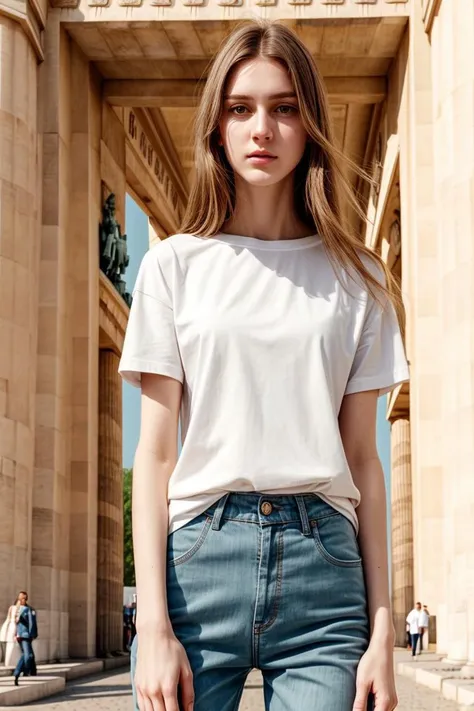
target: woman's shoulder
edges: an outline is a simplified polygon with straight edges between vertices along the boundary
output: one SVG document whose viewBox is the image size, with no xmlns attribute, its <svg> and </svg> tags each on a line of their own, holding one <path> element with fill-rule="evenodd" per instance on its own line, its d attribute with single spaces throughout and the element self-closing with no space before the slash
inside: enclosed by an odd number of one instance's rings
<svg viewBox="0 0 474 711">
<path fill-rule="evenodd" d="M 158 241 L 152 245 L 145 255 L 144 259 L 150 263 L 159 262 L 162 264 L 168 260 L 172 260 L 177 257 L 184 255 L 197 246 L 202 244 L 203 240 L 195 235 L 182 233 L 176 233 Z"/>
<path fill-rule="evenodd" d="M 357 299 L 370 299 L 375 289 L 377 289 L 376 284 L 378 284 L 382 287 L 381 294 L 386 284 L 386 276 L 378 258 L 366 250 L 357 250 L 357 254 L 363 268 L 375 281 L 375 283 L 369 283 L 366 276 L 361 269 L 354 264 L 349 264 L 339 265 L 338 275 L 339 279 L 347 290 Z"/>
</svg>

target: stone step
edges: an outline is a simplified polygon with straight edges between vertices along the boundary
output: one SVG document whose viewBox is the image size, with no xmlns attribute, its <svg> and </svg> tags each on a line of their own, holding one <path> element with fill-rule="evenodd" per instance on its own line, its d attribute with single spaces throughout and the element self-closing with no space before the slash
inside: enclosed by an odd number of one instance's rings
<svg viewBox="0 0 474 711">
<path fill-rule="evenodd" d="M 467 677 L 462 671 L 462 665 L 443 661 L 441 656 L 427 654 L 417 656 L 415 661 L 411 659 L 397 663 L 397 673 L 413 680 L 417 683 L 438 692 L 447 700 L 454 701 L 461 705 L 463 709 L 474 709 L 474 678 Z"/>
<path fill-rule="evenodd" d="M 0 708 L 4 707 L 17 706 L 48 697 L 64 690 L 67 682 L 106 671 L 110 671 L 117 668 L 129 666 L 130 661 L 128 655 L 103 659 L 96 659 L 80 661 L 69 661 L 53 664 L 37 664 L 38 675 L 34 677 L 20 677 L 19 686 L 14 686 L 14 681 L 11 675 L 12 669 L 4 667 L 0 668 Z"/>
<path fill-rule="evenodd" d="M 6 707 L 17 706 L 30 703 L 58 693 L 64 690 L 66 683 L 64 676 L 38 676 L 32 677 L 22 678 L 18 687 L 13 686 L 13 678 L 8 679 L 4 677 L 0 679 L 0 707 Z"/>
</svg>

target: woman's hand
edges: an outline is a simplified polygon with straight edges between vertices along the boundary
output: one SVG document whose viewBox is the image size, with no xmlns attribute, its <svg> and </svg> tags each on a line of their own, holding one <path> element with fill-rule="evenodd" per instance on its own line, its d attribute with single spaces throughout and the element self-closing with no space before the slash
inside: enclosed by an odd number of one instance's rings
<svg viewBox="0 0 474 711">
<path fill-rule="evenodd" d="M 172 631 L 158 633 L 154 632 L 140 633 L 137 654 L 137 664 L 135 672 L 135 684 L 139 711 L 179 711 L 178 700 L 178 684 L 180 688 L 182 708 L 186 711 L 192 711 L 194 703 L 193 674 L 185 650 Z"/>
<path fill-rule="evenodd" d="M 352 711 L 367 711 L 368 694 L 372 693 L 374 698 L 374 711 L 393 711 L 398 706 L 398 700 L 395 685 L 393 658 L 393 646 L 392 642 L 372 640 L 366 652 L 361 658 L 358 669 L 356 687 L 356 696 Z"/>
</svg>

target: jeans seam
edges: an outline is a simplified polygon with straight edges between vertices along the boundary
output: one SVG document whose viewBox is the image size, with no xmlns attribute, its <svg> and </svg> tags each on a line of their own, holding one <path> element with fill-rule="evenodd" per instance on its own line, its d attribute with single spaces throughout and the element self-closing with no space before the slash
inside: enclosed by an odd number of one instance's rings
<svg viewBox="0 0 474 711">
<path fill-rule="evenodd" d="M 356 560 L 348 561 L 343 561 L 338 559 L 333 556 L 326 550 L 321 541 L 319 536 L 319 532 L 317 527 L 313 527 L 313 539 L 315 542 L 317 547 L 321 554 L 328 563 L 336 567 L 352 568 L 356 568 L 361 567 L 362 563 L 362 559 L 360 558 Z"/>
<path fill-rule="evenodd" d="M 236 518 L 223 515 L 222 521 L 232 521 L 240 523 L 246 523 L 254 525 L 261 525 L 265 526 L 272 525 L 283 525 L 291 523 L 301 523 L 301 519 L 299 518 L 282 521 L 271 521 L 267 522 L 258 520 L 244 520 L 241 518 Z M 319 521 L 336 516 L 343 515 L 336 511 L 333 514 L 333 512 L 321 515 L 316 518 L 309 518 L 309 522 L 313 525 Z"/>
<path fill-rule="evenodd" d="M 277 617 L 280 605 L 282 582 L 282 566 L 284 542 L 282 530 L 279 533 L 279 538 L 277 546 L 277 566 L 276 587 L 274 603 L 273 604 L 270 618 L 259 626 L 259 632 L 262 632 L 268 629 L 275 621 Z"/>
<path fill-rule="evenodd" d="M 178 557 L 172 560 L 168 561 L 168 566 L 173 567 L 179 565 L 186 562 L 197 553 L 197 552 L 202 546 L 208 534 L 210 526 L 212 522 L 212 518 L 206 515 L 206 520 L 202 530 L 197 540 L 190 549 L 190 550 Z"/>
<path fill-rule="evenodd" d="M 260 577 L 262 558 L 263 537 L 261 529 L 259 527 L 258 534 L 257 557 L 258 562 L 257 569 L 257 582 L 255 603 L 254 614 L 252 624 L 252 640 L 253 666 L 257 668 L 258 662 L 258 653 L 259 641 L 258 637 L 259 631 L 259 627 L 256 623 L 257 610 L 259 599 L 259 591 L 261 582 Z"/>
</svg>

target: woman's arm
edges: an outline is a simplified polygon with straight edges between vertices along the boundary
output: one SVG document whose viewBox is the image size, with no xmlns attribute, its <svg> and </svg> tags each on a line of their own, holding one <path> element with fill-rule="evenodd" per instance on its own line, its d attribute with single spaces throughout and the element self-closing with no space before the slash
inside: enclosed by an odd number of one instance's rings
<svg viewBox="0 0 474 711">
<path fill-rule="evenodd" d="M 138 641 L 137 662 L 134 677 L 139 711 L 158 709 L 169 711 L 178 711 L 178 687 L 180 691 L 182 708 L 192 710 L 194 698 L 192 671 L 185 650 L 174 634 L 168 613 L 166 581 L 166 568 L 168 525 L 168 482 L 177 460 L 177 442 L 179 411 L 182 394 L 182 385 L 178 380 L 160 375 L 142 374 L 142 400 L 140 438 L 135 457 L 133 480 L 132 519 L 137 596 L 136 628 Z"/>
<path fill-rule="evenodd" d="M 359 540 L 365 575 L 370 626 L 370 641 L 369 648 L 359 664 L 357 679 L 357 691 L 353 711 L 361 711 L 367 708 L 367 698 L 370 691 L 375 697 L 375 711 L 391 711 L 397 707 L 393 662 L 393 649 L 395 637 L 390 604 L 386 523 L 386 496 L 383 472 L 376 448 L 376 429 L 377 391 L 368 391 L 345 395 L 339 417 L 340 431 L 346 455 L 354 481 L 361 494 L 361 502 L 357 510 L 359 522 Z"/>
<path fill-rule="evenodd" d="M 359 540 L 365 572 L 371 631 L 371 637 L 380 636 L 394 641 L 394 631 L 391 611 L 389 587 L 387 541 L 386 493 L 383 472 L 376 446 L 376 423 L 377 391 L 368 391 L 346 395 L 343 401 L 339 418 L 340 431 L 346 455 L 354 482 L 361 494 L 361 502 L 357 509 L 359 524 Z"/>
<path fill-rule="evenodd" d="M 141 418 L 140 437 L 135 457 L 133 473 L 132 518 L 135 571 L 137 587 L 137 603 L 136 624 L 137 632 L 169 632 L 171 628 L 167 609 L 166 586 L 166 558 L 168 527 L 168 482 L 177 460 L 177 443 L 179 411 L 183 387 L 179 381 L 165 376 L 143 373 L 142 377 Z"/>
</svg>

